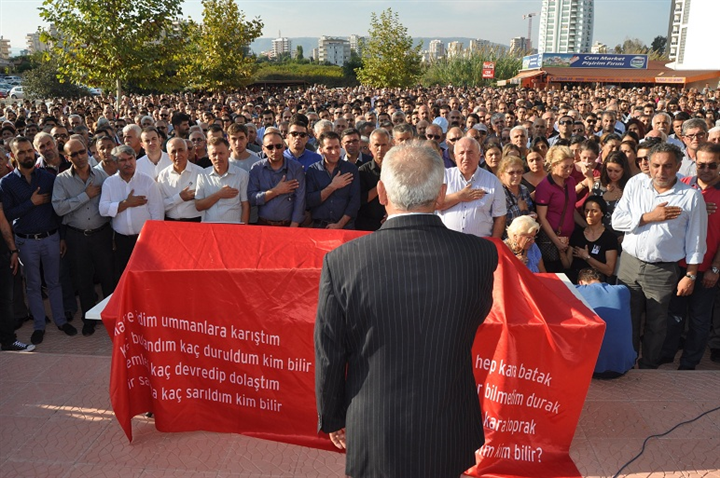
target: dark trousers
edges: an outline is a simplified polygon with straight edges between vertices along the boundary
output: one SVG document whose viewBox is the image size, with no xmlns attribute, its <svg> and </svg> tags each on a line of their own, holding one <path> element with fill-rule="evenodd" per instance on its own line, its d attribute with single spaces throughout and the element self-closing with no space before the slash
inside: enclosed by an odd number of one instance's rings
<svg viewBox="0 0 720 478">
<path fill-rule="evenodd" d="M 113 267 L 112 234 L 112 228 L 106 226 L 104 229 L 89 235 L 69 228 L 66 235 L 67 249 L 66 257 L 72 266 L 74 288 L 78 291 L 84 321 L 84 314 L 94 306 L 97 300 L 93 277 L 97 276 L 100 282 L 104 297 L 106 297 L 113 292 L 115 284 L 115 275 Z"/>
<path fill-rule="evenodd" d="M 4 346 L 10 345 L 16 340 L 15 327 L 16 322 L 13 312 L 13 286 L 14 278 L 10 266 L 10 255 L 7 248 L 3 247 L 0 251 L 0 344 Z"/>
<path fill-rule="evenodd" d="M 138 238 L 138 235 L 133 235 L 127 236 L 115 232 L 114 237 L 115 255 L 114 253 L 115 269 L 115 283 L 118 283 L 128 263 Z"/>
<path fill-rule="evenodd" d="M 633 343 L 636 351 L 640 352 L 640 338 L 642 334 L 642 356 L 638 362 L 639 368 L 658 368 L 667 331 L 667 320 L 670 301 L 675 292 L 679 277 L 679 266 L 675 263 L 648 263 L 640 260 L 629 254 L 623 254 L 618 276 L 619 283 L 628 287 L 631 294 L 631 314 L 633 325 Z M 643 310 L 645 314 L 645 322 L 643 331 L 641 322 Z"/>
<path fill-rule="evenodd" d="M 663 357 L 674 357 L 678 349 L 680 338 L 685 327 L 687 317 L 688 330 L 679 365 L 686 367 L 696 367 L 701 360 L 706 348 L 712 324 L 712 317 L 715 298 L 718 291 L 718 287 L 706 288 L 702 286 L 703 272 L 699 272 L 691 295 L 680 297 L 674 295 L 670 301 L 667 334 L 662 353 Z M 685 271 L 683 268 L 681 278 Z"/>
</svg>

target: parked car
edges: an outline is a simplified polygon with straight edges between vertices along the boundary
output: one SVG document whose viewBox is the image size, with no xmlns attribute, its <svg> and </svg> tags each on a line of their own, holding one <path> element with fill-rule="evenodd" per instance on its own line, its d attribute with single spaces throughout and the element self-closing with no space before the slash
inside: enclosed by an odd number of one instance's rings
<svg viewBox="0 0 720 478">
<path fill-rule="evenodd" d="M 22 86 L 15 86 L 10 90 L 9 97 L 14 100 L 19 99 L 24 99 L 24 95 L 23 88 Z"/>
</svg>

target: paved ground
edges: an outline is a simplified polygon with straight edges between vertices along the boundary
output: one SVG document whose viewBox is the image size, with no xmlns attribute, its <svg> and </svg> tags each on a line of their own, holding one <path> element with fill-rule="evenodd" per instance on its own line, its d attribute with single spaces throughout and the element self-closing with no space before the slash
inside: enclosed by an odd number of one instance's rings
<svg viewBox="0 0 720 478">
<path fill-rule="evenodd" d="M 317 477 L 344 476 L 344 455 L 228 434 L 208 433 L 159 433 L 150 419 L 134 418 L 134 442 L 129 444 L 111 412 L 108 394 L 111 342 L 102 326 L 93 337 L 67 337 L 54 327 L 48 326 L 45 341 L 35 353 L 0 352 L 0 477 L 173 477 Z M 592 382 L 570 453 L 584 477 L 612 477 L 619 468 L 639 451 L 646 436 L 667 431 L 679 422 L 694 418 L 706 410 L 720 406 L 720 367 L 705 357 L 697 371 L 676 372 L 677 363 L 665 365 L 658 371 L 633 370 L 618 380 Z M 720 477 L 720 414 L 719 410 L 680 428 L 663 438 L 651 440 L 643 456 L 626 470 L 622 476 L 643 477 Z M 28 341 L 32 327 L 27 323 L 19 332 L 19 339 Z"/>
</svg>

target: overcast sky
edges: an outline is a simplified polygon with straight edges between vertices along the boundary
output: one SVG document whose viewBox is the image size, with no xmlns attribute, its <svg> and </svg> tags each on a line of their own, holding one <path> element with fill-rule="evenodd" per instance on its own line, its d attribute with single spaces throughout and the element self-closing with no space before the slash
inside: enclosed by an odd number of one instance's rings
<svg viewBox="0 0 720 478">
<path fill-rule="evenodd" d="M 371 11 L 378 13 L 389 6 L 399 13 L 400 20 L 407 28 L 410 35 L 420 37 L 462 37 L 479 38 L 508 45 L 512 37 L 527 35 L 528 21 L 521 18 L 523 14 L 540 12 L 542 0 L 389 0 L 378 1 L 366 0 L 313 0 L 309 1 L 259 0 L 238 2 L 248 18 L 259 16 L 264 23 L 263 37 L 276 37 L 280 31 L 286 37 L 318 37 L 322 35 L 345 36 L 355 33 L 367 35 Z M 601 41 L 611 47 L 623 42 L 626 37 L 638 38 L 649 45 L 657 35 L 667 35 L 667 29 L 671 0 L 595 0 L 595 20 L 593 41 Z M 26 49 L 25 35 L 34 31 L 42 25 L 37 8 L 42 4 L 42 0 L 0 0 L 0 35 L 11 40 L 11 49 Z M 183 1 L 183 15 L 201 21 L 202 5 L 200 0 Z M 539 15 L 533 19 L 533 45 L 537 47 Z"/>
</svg>

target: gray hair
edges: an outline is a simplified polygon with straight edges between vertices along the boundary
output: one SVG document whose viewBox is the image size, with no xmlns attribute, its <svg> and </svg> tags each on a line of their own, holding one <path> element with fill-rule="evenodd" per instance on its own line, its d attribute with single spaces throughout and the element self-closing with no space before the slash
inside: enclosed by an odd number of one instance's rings
<svg viewBox="0 0 720 478">
<path fill-rule="evenodd" d="M 122 128 L 122 133 L 125 134 L 129 131 L 134 131 L 137 135 L 139 137 L 142 131 L 141 127 L 135 124 L 129 124 Z"/>
<path fill-rule="evenodd" d="M 720 126 L 716 126 L 708 130 L 708 134 L 713 133 L 720 132 Z"/>
<path fill-rule="evenodd" d="M 513 219 L 511 223 L 507 228 L 507 233 L 509 237 L 515 234 L 519 235 L 536 233 L 540 230 L 540 226 L 538 222 L 534 220 L 531 216 L 527 215 L 522 215 Z"/>
<path fill-rule="evenodd" d="M 434 149 L 419 142 L 410 142 L 390 148 L 384 158 L 380 178 L 384 185 L 390 203 L 396 208 L 403 211 L 411 211 L 428 206 L 432 206 L 437 199 L 444 181 L 444 165 L 440 156 Z"/>
<path fill-rule="evenodd" d="M 318 120 L 313 127 L 316 136 L 319 136 L 321 133 L 327 129 L 332 130 L 333 128 L 333 123 L 328 120 Z"/>
<path fill-rule="evenodd" d="M 666 120 L 668 124 L 672 124 L 673 119 L 672 118 L 669 114 L 662 112 L 658 112 L 660 113 L 657 113 L 652 117 L 651 124 L 653 123 L 655 118 L 660 117 L 664 117 Z"/>
<path fill-rule="evenodd" d="M 656 153 L 669 153 L 675 158 L 676 164 L 679 164 L 682 160 L 684 156 L 683 152 L 678 147 L 673 144 L 665 142 L 661 142 L 652 147 L 649 151 L 649 156 L 651 160 Z"/>
<path fill-rule="evenodd" d="M 54 144 L 58 144 L 57 143 L 54 137 L 49 133 L 42 131 L 36 134 L 33 139 L 33 146 L 37 149 L 38 144 L 39 145 L 40 141 L 46 137 L 50 138 Z"/>
<path fill-rule="evenodd" d="M 690 129 L 699 128 L 706 132 L 708 131 L 707 125 L 704 119 L 698 118 L 692 118 L 683 122 L 682 127 L 682 136 L 686 135 Z"/>
<path fill-rule="evenodd" d="M 377 128 L 372 131 L 369 137 L 369 139 L 370 139 L 375 136 L 383 136 L 389 141 L 392 139 L 389 132 L 388 131 L 382 128 Z"/>
<path fill-rule="evenodd" d="M 143 120 L 150 120 L 153 125 L 155 124 L 155 120 L 152 116 L 148 115 L 144 115 L 146 116 L 142 116 L 142 117 L 140 120 L 141 124 Z"/>
<path fill-rule="evenodd" d="M 530 135 L 529 134 L 526 128 L 522 126 L 519 125 L 514 127 L 510 130 L 510 134 L 512 135 L 514 131 L 518 130 L 523 132 L 523 133 L 526 138 Z"/>
<path fill-rule="evenodd" d="M 118 161 L 119 154 L 126 154 L 136 158 L 136 154 L 134 150 L 130 146 L 124 145 L 120 145 L 113 148 L 111 152 L 111 156 L 113 160 Z"/>
</svg>

